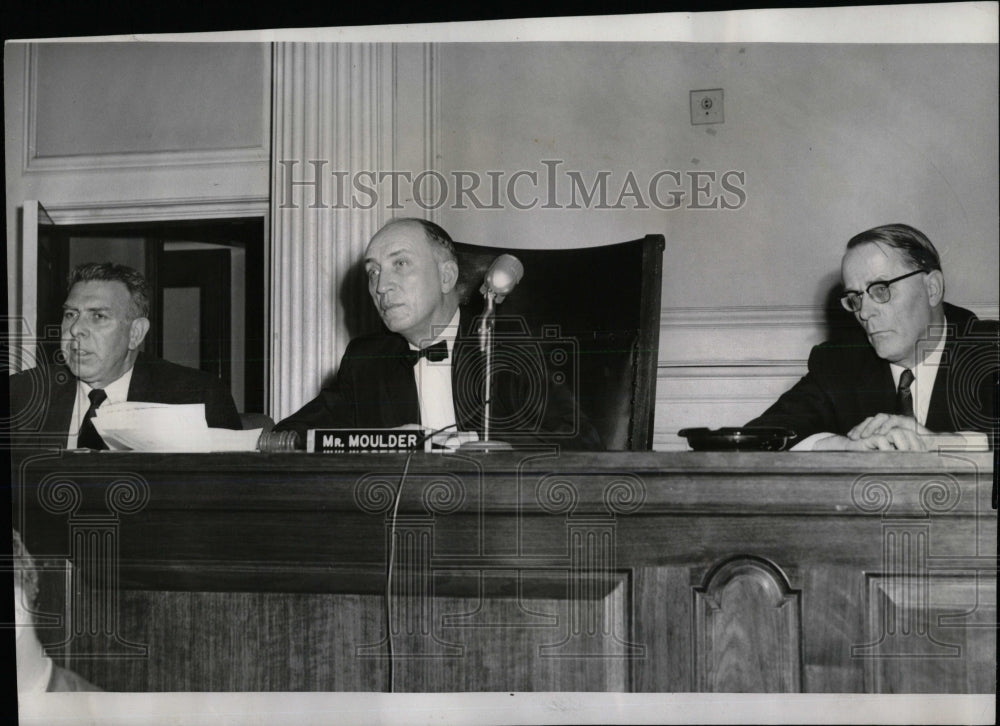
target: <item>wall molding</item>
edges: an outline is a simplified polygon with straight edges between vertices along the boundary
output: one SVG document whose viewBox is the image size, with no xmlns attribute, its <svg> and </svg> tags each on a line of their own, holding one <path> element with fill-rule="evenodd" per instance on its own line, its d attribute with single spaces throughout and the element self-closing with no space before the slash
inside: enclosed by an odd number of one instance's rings
<svg viewBox="0 0 1000 726">
<path fill-rule="evenodd" d="M 811 327 L 825 324 L 825 309 L 821 306 L 727 306 L 723 307 L 665 307 L 661 309 L 661 329 L 680 328 L 705 328 L 710 329 L 751 327 L 755 328 L 770 327 L 792 328 L 797 327 Z"/>
<path fill-rule="evenodd" d="M 87 171 L 120 170 L 152 167 L 186 167 L 205 168 L 222 165 L 267 163 L 269 159 L 269 150 L 265 147 L 245 147 L 229 150 L 130 152 L 108 153 L 85 155 L 43 157 L 35 156 L 25 156 L 24 174 L 76 171 Z"/>
<path fill-rule="evenodd" d="M 740 361 L 718 358 L 700 358 L 680 360 L 670 359 L 662 359 L 658 361 L 658 376 L 684 377 L 740 377 L 746 375 L 746 369 L 754 369 L 795 368 L 805 366 L 807 362 L 807 357 L 783 359 L 754 358 Z"/>
<path fill-rule="evenodd" d="M 106 223 L 230 218 L 267 216 L 269 212 L 269 198 L 262 196 L 239 196 L 226 198 L 173 198 L 112 202 L 66 203 L 45 204 L 45 209 L 55 224 Z"/>
<path fill-rule="evenodd" d="M 811 347 L 826 339 L 828 329 L 827 312 L 823 306 L 731 306 L 714 308 L 706 307 L 676 308 L 661 308 L 659 366 L 662 375 L 663 369 L 791 366 L 804 365 Z M 995 301 L 959 301 L 955 304 L 971 310 L 981 318 L 996 319 L 1000 316 L 1000 305 Z"/>
<path fill-rule="evenodd" d="M 739 328 L 807 328 L 826 325 L 826 309 L 822 306 L 721 306 L 717 307 L 662 307 L 660 317 L 661 331 L 677 328 L 726 329 Z M 959 301 L 952 303 L 968 309 L 980 317 L 994 319 L 1000 317 L 1000 301 Z"/>
</svg>

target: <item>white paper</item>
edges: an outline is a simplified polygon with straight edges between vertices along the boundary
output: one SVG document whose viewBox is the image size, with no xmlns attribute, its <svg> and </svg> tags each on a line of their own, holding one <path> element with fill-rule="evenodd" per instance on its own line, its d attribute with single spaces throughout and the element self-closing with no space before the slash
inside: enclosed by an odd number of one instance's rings
<svg viewBox="0 0 1000 726">
<path fill-rule="evenodd" d="M 176 405 L 141 402 L 124 402 L 102 406 L 93 419 L 95 427 L 111 451 L 181 452 L 256 451 L 261 429 L 237 430 L 209 428 L 206 422 L 204 404 L 184 404 Z"/>
</svg>

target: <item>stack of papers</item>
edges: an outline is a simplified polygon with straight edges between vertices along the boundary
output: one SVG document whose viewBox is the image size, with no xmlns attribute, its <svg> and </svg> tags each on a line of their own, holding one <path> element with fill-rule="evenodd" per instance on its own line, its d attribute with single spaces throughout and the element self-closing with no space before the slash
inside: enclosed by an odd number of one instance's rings
<svg viewBox="0 0 1000 726">
<path fill-rule="evenodd" d="M 93 420 L 94 426 L 110 450 L 154 452 L 189 452 L 256 451 L 261 429 L 249 430 L 210 429 L 206 422 L 204 404 L 190 404 L 176 405 L 130 401 L 100 406 Z"/>
</svg>

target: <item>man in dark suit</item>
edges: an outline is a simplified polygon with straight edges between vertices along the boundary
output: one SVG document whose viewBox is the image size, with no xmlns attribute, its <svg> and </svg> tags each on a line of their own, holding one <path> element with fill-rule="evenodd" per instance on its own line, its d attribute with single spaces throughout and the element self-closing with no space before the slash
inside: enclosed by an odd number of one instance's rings
<svg viewBox="0 0 1000 726">
<path fill-rule="evenodd" d="M 99 407 L 107 402 L 135 401 L 174 404 L 205 403 L 206 423 L 211 427 L 240 429 L 240 420 L 232 398 L 217 379 L 203 372 L 141 354 L 139 349 L 149 329 L 149 291 L 144 277 L 129 267 L 108 263 L 89 263 L 76 267 L 69 277 L 69 292 L 63 307 L 59 362 L 38 366 L 10 377 L 12 445 L 25 446 L 65 446 L 71 448 L 107 448 L 90 420 Z"/>
<path fill-rule="evenodd" d="M 824 343 L 812 349 L 808 374 L 749 426 L 782 426 L 793 430 L 796 435 L 789 445 L 808 450 L 927 450 L 943 444 L 967 444 L 971 441 L 995 444 L 996 424 L 998 322 L 980 320 L 969 311 L 944 302 L 945 282 L 938 252 L 922 232 L 902 223 L 870 229 L 849 240 L 842 262 L 843 306 L 855 315 L 864 332 L 853 342 Z"/>
<path fill-rule="evenodd" d="M 371 240 L 364 259 L 370 295 L 389 333 L 358 338 L 349 343 L 334 381 L 297 412 L 278 423 L 275 430 L 295 430 L 304 435 L 309 428 L 392 428 L 417 425 L 429 430 L 476 431 L 482 427 L 483 358 L 474 333 L 473 315 L 459 305 L 459 270 L 451 238 L 440 226 L 424 220 L 406 218 L 390 221 Z M 541 368 L 532 376 L 525 367 L 500 365 L 494 373 L 491 400 L 490 433 L 510 443 L 554 443 L 566 448 L 602 449 L 598 434 L 579 411 L 570 390 L 548 380 Z M 513 362 L 524 348 L 505 357 L 499 345 L 495 360 Z"/>
</svg>

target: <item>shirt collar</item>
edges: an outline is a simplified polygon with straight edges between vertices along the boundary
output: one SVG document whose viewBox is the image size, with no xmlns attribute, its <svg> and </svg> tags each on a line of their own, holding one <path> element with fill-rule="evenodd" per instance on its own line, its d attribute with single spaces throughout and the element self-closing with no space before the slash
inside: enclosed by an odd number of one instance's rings
<svg viewBox="0 0 1000 726">
<path fill-rule="evenodd" d="M 121 376 L 103 389 L 107 395 L 106 403 L 119 403 L 127 401 L 130 384 L 134 368 L 133 366 Z M 89 393 L 93 390 L 93 387 L 83 381 L 79 381 L 80 390 L 85 398 L 89 397 Z"/>
<path fill-rule="evenodd" d="M 945 319 L 942 325 L 942 334 L 931 351 L 926 355 L 911 370 L 914 376 L 915 380 L 919 380 L 923 376 L 925 381 L 927 378 L 927 374 L 931 369 L 935 372 L 940 365 L 942 360 L 947 336 L 947 320 Z M 898 388 L 900 378 L 903 371 L 908 368 L 894 363 L 890 363 L 890 367 L 893 378 L 894 384 Z"/>
<path fill-rule="evenodd" d="M 409 350 L 419 350 L 434 344 L 442 340 L 446 341 L 449 357 L 452 355 L 454 344 L 459 332 L 460 317 L 460 311 L 457 307 L 456 310 L 448 324 L 444 326 L 434 326 L 432 332 L 436 333 L 435 337 L 426 343 L 426 345 L 418 347 L 409 342 Z"/>
</svg>

